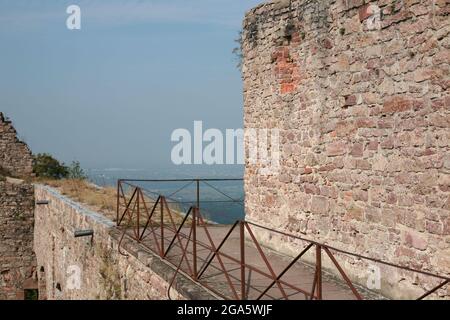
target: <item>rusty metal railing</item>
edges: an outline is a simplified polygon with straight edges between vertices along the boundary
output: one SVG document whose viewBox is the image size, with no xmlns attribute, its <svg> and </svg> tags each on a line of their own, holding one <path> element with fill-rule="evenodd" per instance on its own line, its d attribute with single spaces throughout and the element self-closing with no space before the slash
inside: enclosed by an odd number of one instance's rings
<svg viewBox="0 0 450 320">
<path fill-rule="evenodd" d="M 121 242 L 126 237 L 138 242 L 187 275 L 222 298 L 239 300 L 282 299 L 288 300 L 292 298 L 297 299 L 321 300 L 326 298 L 327 290 L 333 290 L 339 293 L 342 297 L 360 300 L 366 298 L 367 291 L 352 281 L 338 261 L 337 255 L 378 263 L 385 266 L 431 278 L 438 283 L 417 299 L 423 300 L 450 283 L 449 277 L 397 265 L 377 259 L 356 254 L 308 239 L 296 236 L 240 219 L 230 226 L 219 226 L 204 218 L 202 212 L 199 184 L 204 183 L 209 184 L 214 181 L 236 181 L 240 179 L 220 179 L 204 180 L 150 180 L 151 182 L 168 181 L 192 183 L 196 185 L 196 199 L 190 202 L 189 210 L 184 211 L 175 206 L 178 202 L 169 195 L 157 195 L 133 183 L 149 180 L 119 180 L 117 188 L 117 227 L 123 231 Z M 255 232 L 256 229 L 282 237 L 293 239 L 304 244 L 297 256 L 284 265 L 274 264 L 280 259 L 261 245 Z M 311 278 L 311 283 L 296 283 L 298 271 L 305 278 Z M 331 273 L 338 275 L 341 279 L 337 281 L 330 274 L 331 267 L 336 271 Z M 243 201 L 228 197 L 232 203 Z M 324 267 L 324 258 L 328 259 L 328 267 Z M 307 257 L 306 261 L 300 260 Z"/>
</svg>

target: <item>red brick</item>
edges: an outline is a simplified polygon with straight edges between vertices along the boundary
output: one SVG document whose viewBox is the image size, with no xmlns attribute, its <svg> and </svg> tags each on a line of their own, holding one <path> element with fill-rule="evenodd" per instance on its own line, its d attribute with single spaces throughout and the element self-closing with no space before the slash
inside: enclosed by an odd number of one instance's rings
<svg viewBox="0 0 450 320">
<path fill-rule="evenodd" d="M 362 170 L 369 170 L 373 167 L 372 166 L 369 161 L 360 159 L 359 159 L 357 160 L 356 161 L 356 168 Z"/>
<path fill-rule="evenodd" d="M 350 154 L 355 157 L 361 157 L 363 156 L 364 148 L 363 144 L 359 143 L 355 143 L 352 147 Z"/>
<path fill-rule="evenodd" d="M 367 202 L 368 200 L 368 192 L 364 190 L 356 190 L 354 191 L 353 192 L 353 199 L 356 201 L 360 201 Z"/>
<path fill-rule="evenodd" d="M 336 166 L 333 164 L 328 164 L 324 166 L 322 166 L 317 170 L 320 172 L 332 171 L 336 169 Z"/>
<path fill-rule="evenodd" d="M 394 147 L 394 140 L 392 138 L 388 138 L 384 140 L 381 143 L 381 148 L 384 149 L 393 149 Z"/>
<path fill-rule="evenodd" d="M 443 226 L 440 222 L 436 222 L 427 220 L 426 223 L 426 230 L 431 233 L 433 234 L 442 235 L 443 233 Z"/>
<path fill-rule="evenodd" d="M 327 148 L 327 155 L 333 157 L 331 156 L 335 156 L 344 155 L 346 152 L 346 144 L 343 142 L 335 142 L 330 144 L 329 144 Z"/>
<path fill-rule="evenodd" d="M 404 112 L 409 110 L 412 109 L 413 105 L 413 101 L 409 99 L 406 97 L 401 96 L 397 96 L 397 97 L 390 98 L 385 101 L 383 107 L 382 112 L 385 113 L 389 113 Z"/>
<path fill-rule="evenodd" d="M 379 142 L 377 141 L 370 141 L 368 145 L 368 149 L 372 151 L 376 151 L 378 150 Z"/>
<path fill-rule="evenodd" d="M 362 22 L 373 15 L 373 14 L 370 8 L 370 4 L 367 4 L 363 6 L 358 10 L 359 18 L 360 22 Z"/>
<path fill-rule="evenodd" d="M 358 118 L 356 121 L 356 126 L 359 128 L 372 128 L 376 127 L 376 125 L 375 121 L 369 118 Z"/>
<path fill-rule="evenodd" d="M 281 84 L 281 94 L 285 94 L 293 92 L 295 89 L 295 85 L 291 83 L 285 83 Z"/>
<path fill-rule="evenodd" d="M 428 242 L 421 236 L 416 232 L 410 232 L 406 231 L 405 233 L 405 237 L 404 241 L 406 245 L 422 251 L 426 250 L 428 246 Z"/>
<path fill-rule="evenodd" d="M 304 189 L 305 193 L 310 194 L 320 194 L 320 190 L 316 185 L 312 184 L 304 184 Z"/>
</svg>

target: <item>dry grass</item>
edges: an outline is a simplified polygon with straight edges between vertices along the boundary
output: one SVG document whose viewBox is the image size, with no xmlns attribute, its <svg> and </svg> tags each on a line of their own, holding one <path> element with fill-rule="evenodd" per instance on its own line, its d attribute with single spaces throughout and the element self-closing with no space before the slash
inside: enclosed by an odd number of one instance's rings
<svg viewBox="0 0 450 320">
<path fill-rule="evenodd" d="M 69 179 L 57 180 L 38 179 L 34 182 L 47 185 L 56 189 L 62 194 L 70 198 L 75 201 L 82 203 L 90 207 L 92 210 L 100 213 L 114 221 L 116 220 L 116 207 L 117 203 L 116 196 L 116 189 L 112 187 L 105 187 L 101 188 L 93 184 L 86 180 L 73 180 Z"/>
<path fill-rule="evenodd" d="M 56 189 L 62 194 L 77 202 L 82 203 L 94 211 L 100 213 L 116 223 L 117 191 L 115 187 L 99 187 L 86 180 L 75 180 L 67 179 L 59 180 L 37 179 L 33 182 L 47 185 Z M 179 213 L 180 211 L 174 208 L 171 208 L 172 213 L 172 218 L 177 225 L 182 223 L 183 215 Z M 156 200 L 147 198 L 145 199 L 148 210 L 151 210 Z M 164 220 L 164 224 L 171 224 L 171 220 L 166 210 L 165 209 Z M 136 221 L 134 216 L 131 223 L 126 216 L 124 221 L 125 225 L 135 223 Z M 157 217 L 159 217 L 160 208 L 158 204 L 155 212 Z M 141 218 L 140 224 L 145 224 L 146 220 Z M 121 210 L 125 210 L 121 202 Z M 130 198 L 131 194 L 126 197 Z"/>
</svg>

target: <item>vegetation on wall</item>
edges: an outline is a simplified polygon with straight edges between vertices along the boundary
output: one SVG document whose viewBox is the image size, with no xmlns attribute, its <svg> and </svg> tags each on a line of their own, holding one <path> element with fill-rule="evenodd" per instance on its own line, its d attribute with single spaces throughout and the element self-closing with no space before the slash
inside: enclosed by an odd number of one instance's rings
<svg viewBox="0 0 450 320">
<path fill-rule="evenodd" d="M 116 259 L 114 259 L 112 254 L 113 248 L 107 249 L 109 248 L 98 247 L 98 251 L 100 252 L 101 261 L 102 261 L 100 268 L 101 283 L 103 287 L 103 291 L 105 294 L 107 300 L 120 300 L 122 297 L 122 291 L 120 277 L 116 267 L 117 263 Z"/>
<path fill-rule="evenodd" d="M 69 171 L 68 177 L 69 179 L 82 180 L 86 179 L 87 178 L 85 173 L 83 169 L 82 170 L 81 165 L 79 161 L 73 161 L 71 165 L 68 168 L 68 173 Z"/>
<path fill-rule="evenodd" d="M 33 156 L 33 170 L 37 177 L 43 178 L 54 179 L 60 179 L 67 178 L 69 174 L 68 168 L 64 164 L 59 162 L 57 159 L 53 158 L 50 154 L 44 153 L 40 153 Z"/>
<path fill-rule="evenodd" d="M 235 40 L 235 41 L 237 45 L 234 49 L 233 47 L 232 53 L 235 55 L 237 62 L 237 63 L 236 67 L 240 70 L 242 70 L 243 56 L 242 46 L 243 44 L 243 31 L 241 30 L 238 35 L 238 36 Z"/>
<path fill-rule="evenodd" d="M 67 166 L 59 161 L 49 154 L 45 153 L 40 153 L 33 156 L 33 170 L 38 178 L 53 179 L 59 180 L 60 179 L 76 179 L 81 180 L 86 179 L 86 176 L 78 161 L 73 161 L 71 165 Z"/>
</svg>

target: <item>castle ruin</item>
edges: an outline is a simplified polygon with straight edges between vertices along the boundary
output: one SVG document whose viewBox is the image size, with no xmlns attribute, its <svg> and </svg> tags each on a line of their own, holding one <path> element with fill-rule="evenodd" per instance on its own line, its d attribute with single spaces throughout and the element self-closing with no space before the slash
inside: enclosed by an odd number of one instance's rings
<svg viewBox="0 0 450 320">
<path fill-rule="evenodd" d="M 262 4 L 247 14 L 244 24 L 243 40 L 244 114 L 246 128 L 277 129 L 280 133 L 280 172 L 269 176 L 261 173 L 265 166 L 248 162 L 245 175 L 246 207 L 247 219 L 273 228 L 393 263 L 448 275 L 450 271 L 450 44 L 449 2 L 424 0 L 400 1 L 327 0 L 323 1 L 293 0 L 279 0 Z M 427 286 L 426 281 L 404 273 L 381 268 L 382 287 L 387 297 L 410 298 Z M 259 237 L 267 245 L 295 256 L 301 248 L 297 241 L 261 233 Z M 368 276 L 368 266 L 358 261 L 347 261 L 354 281 L 365 284 Z M 447 296 L 450 292 L 449 288 L 439 293 Z"/>
</svg>

